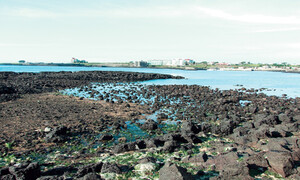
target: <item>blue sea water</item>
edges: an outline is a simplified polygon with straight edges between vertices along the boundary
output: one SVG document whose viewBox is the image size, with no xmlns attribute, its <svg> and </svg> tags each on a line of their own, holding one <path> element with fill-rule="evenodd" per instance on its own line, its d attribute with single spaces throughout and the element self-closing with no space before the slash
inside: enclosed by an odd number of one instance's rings
<svg viewBox="0 0 300 180">
<path fill-rule="evenodd" d="M 281 94 L 286 94 L 290 97 L 300 97 L 300 74 L 292 73 L 271 72 L 257 71 L 192 71 L 186 70 L 164 69 L 138 68 L 126 68 L 104 67 L 83 67 L 61 66 L 24 66 L 4 65 L 0 65 L 0 71 L 27 72 L 38 72 L 49 71 L 53 72 L 66 71 L 122 71 L 133 72 L 156 73 L 176 75 L 185 77 L 187 79 L 180 79 L 152 80 L 143 82 L 143 84 L 150 85 L 165 85 L 176 84 L 199 85 L 209 86 L 212 88 L 218 88 L 222 90 L 235 89 L 241 88 L 239 85 L 248 89 L 252 88 L 256 89 L 265 88 L 267 89 L 263 92 L 269 95 L 283 96 Z"/>
</svg>

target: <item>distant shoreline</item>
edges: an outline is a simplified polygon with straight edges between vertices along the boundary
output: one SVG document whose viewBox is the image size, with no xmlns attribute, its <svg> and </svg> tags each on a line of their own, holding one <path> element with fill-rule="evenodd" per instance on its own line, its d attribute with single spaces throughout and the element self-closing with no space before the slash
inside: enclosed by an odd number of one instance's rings
<svg viewBox="0 0 300 180">
<path fill-rule="evenodd" d="M 258 71 L 273 72 L 292 73 L 300 73 L 300 71 L 290 70 L 284 70 L 264 69 L 257 69 L 253 68 L 247 69 L 238 69 L 224 68 L 218 69 L 220 68 L 206 68 L 186 67 L 173 67 L 169 66 L 157 67 L 153 66 L 149 67 L 139 67 L 129 66 L 128 64 L 124 63 L 125 64 L 119 63 L 114 63 L 92 64 L 88 64 L 60 63 L 28 63 L 24 64 L 20 63 L 0 63 L 0 65 L 4 65 L 21 66 L 57 66 L 76 67 L 107 67 L 126 68 L 140 68 L 159 69 L 170 69 L 198 71 L 198 70 L 207 71 Z"/>
</svg>

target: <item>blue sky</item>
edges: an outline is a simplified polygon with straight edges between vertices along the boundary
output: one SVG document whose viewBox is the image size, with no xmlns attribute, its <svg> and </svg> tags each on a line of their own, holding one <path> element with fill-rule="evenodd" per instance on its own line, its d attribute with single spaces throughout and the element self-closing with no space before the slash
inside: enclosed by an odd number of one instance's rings
<svg viewBox="0 0 300 180">
<path fill-rule="evenodd" d="M 155 59 L 190 58 L 200 61 L 238 62 L 245 61 L 270 63 L 279 62 L 300 63 L 300 1 L 292 0 L 165 0 L 55 0 L 48 1 L 43 0 L 0 0 L 0 62 L 17 62 L 20 58 L 32 62 L 70 62 L 71 58 L 75 57 L 93 62 L 123 61 Z"/>
</svg>

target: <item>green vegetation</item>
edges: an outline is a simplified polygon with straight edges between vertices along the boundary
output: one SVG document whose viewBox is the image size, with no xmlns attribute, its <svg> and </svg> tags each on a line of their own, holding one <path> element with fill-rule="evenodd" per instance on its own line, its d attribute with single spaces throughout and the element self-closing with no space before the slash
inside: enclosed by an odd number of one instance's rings
<svg viewBox="0 0 300 180">
<path fill-rule="evenodd" d="M 6 144 L 5 142 L 5 147 L 9 150 L 11 150 L 13 147 L 14 142 L 7 142 Z"/>
</svg>

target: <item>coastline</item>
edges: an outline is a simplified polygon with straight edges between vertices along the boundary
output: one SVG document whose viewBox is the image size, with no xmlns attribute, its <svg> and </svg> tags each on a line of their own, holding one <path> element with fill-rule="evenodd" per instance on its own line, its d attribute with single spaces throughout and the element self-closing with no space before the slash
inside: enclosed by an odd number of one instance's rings
<svg viewBox="0 0 300 180">
<path fill-rule="evenodd" d="M 174 169 L 179 171 L 178 176 L 185 176 L 194 179 L 204 176 L 211 178 L 230 179 L 234 176 L 238 179 L 261 177 L 266 176 L 277 167 L 276 176 L 287 177 L 297 177 L 297 168 L 293 165 L 299 163 L 298 156 L 300 148 L 297 140 L 300 136 L 299 131 L 300 114 L 299 99 L 268 96 L 253 89 L 233 90 L 220 90 L 198 85 L 136 85 L 130 83 L 141 80 L 167 78 L 181 78 L 168 75 L 127 72 L 94 71 L 90 72 L 20 73 L 1 72 L 1 97 L 7 97 L 16 93 L 19 97 L 0 102 L 0 120 L 1 124 L 0 145 L 1 154 L 0 158 L 1 176 L 19 176 L 23 171 L 36 177 L 54 178 L 66 176 L 73 179 L 78 179 L 89 176 L 92 171 L 95 176 L 108 177 L 106 173 L 113 174 L 113 180 L 117 177 L 124 179 L 139 177 L 142 171 L 149 180 L 164 175 L 166 169 Z M 259 171 L 259 175 L 252 175 L 250 171 Z M 63 89 L 68 89 L 71 94 L 67 94 Z M 288 142 L 281 146 L 277 145 L 282 142 Z M 89 84 L 89 82 L 99 82 L 96 84 Z M 143 166 L 152 167 L 145 170 Z M 16 171 L 8 171 L 15 167 Z M 288 162 L 283 160 L 288 158 Z"/>
<path fill-rule="evenodd" d="M 267 69 L 247 68 L 244 69 L 240 68 L 241 69 L 235 68 L 205 68 L 185 67 L 175 67 L 169 66 L 157 67 L 153 66 L 149 67 L 137 67 L 125 65 L 115 64 L 107 64 L 107 63 L 91 65 L 82 64 L 66 63 L 35 63 L 29 64 L 9 63 L 0 63 L 0 65 L 4 65 L 21 66 L 57 66 L 76 67 L 102 67 L 131 68 L 140 68 L 159 69 L 171 69 L 197 71 L 258 71 L 273 72 L 292 73 L 300 73 L 300 70 L 282 69 L 270 69 L 272 68 Z"/>
</svg>

